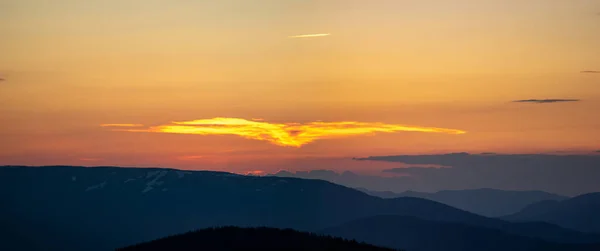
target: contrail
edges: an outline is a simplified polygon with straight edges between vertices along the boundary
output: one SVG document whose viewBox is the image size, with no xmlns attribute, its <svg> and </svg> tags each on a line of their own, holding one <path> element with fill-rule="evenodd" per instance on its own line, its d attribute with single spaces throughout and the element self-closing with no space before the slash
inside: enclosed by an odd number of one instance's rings
<svg viewBox="0 0 600 251">
<path fill-rule="evenodd" d="M 321 34 L 309 34 L 299 35 L 289 36 L 289 38 L 307 38 L 318 37 L 322 37 L 332 35 L 328 33 L 323 33 Z"/>
<path fill-rule="evenodd" d="M 549 103 L 568 102 L 577 102 L 582 100 L 576 99 L 528 99 L 526 100 L 516 100 L 511 102 L 516 103 L 536 103 L 540 104 L 543 103 Z"/>
<path fill-rule="evenodd" d="M 411 132 L 458 134 L 462 134 L 466 133 L 465 131 L 453 129 L 392 124 L 349 121 L 333 122 L 311 122 L 302 124 L 298 123 L 271 123 L 263 121 L 254 121 L 237 118 L 223 118 L 220 117 L 211 119 L 203 119 L 190 121 L 174 122 L 168 124 L 136 129 L 113 129 L 117 131 L 141 132 L 184 134 L 207 135 L 235 135 L 249 139 L 267 141 L 275 145 L 284 146 L 300 147 L 311 142 L 322 139 L 340 138 L 378 133 L 391 133 L 404 131 Z"/>
</svg>

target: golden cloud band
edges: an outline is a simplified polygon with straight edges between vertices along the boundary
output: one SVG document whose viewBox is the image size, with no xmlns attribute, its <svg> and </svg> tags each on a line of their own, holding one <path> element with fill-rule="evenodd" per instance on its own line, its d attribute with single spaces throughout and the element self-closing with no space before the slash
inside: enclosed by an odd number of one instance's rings
<svg viewBox="0 0 600 251">
<path fill-rule="evenodd" d="M 272 123 L 261 121 L 255 121 L 237 118 L 214 118 L 189 121 L 175 122 L 165 125 L 154 126 L 143 129 L 114 129 L 118 131 L 139 132 L 168 133 L 181 134 L 208 135 L 235 135 L 250 139 L 266 141 L 279 146 L 285 146 L 300 147 L 304 145 L 320 139 L 336 138 L 369 134 L 380 132 L 389 133 L 404 131 L 409 132 L 441 133 L 452 134 L 463 134 L 467 132 L 461 130 L 429 127 L 423 127 L 393 124 L 360 122 L 349 121 L 337 122 L 312 122 L 304 124 L 294 123 Z"/>
</svg>

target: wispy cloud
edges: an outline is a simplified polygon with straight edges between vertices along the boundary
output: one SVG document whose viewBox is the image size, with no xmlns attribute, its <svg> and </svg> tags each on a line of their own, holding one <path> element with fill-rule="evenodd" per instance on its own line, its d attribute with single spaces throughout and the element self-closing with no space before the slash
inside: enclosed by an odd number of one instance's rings
<svg viewBox="0 0 600 251">
<path fill-rule="evenodd" d="M 516 100 L 511 102 L 518 103 L 539 103 L 537 104 L 546 103 L 550 103 L 569 102 L 578 102 L 582 100 L 576 99 L 528 99 L 524 100 Z"/>
<path fill-rule="evenodd" d="M 329 36 L 332 34 L 326 33 L 323 33 L 319 34 L 309 34 L 297 35 L 289 36 L 289 38 L 307 38 L 322 37 Z"/>
<path fill-rule="evenodd" d="M 453 129 L 414 126 L 394 124 L 387 124 L 378 122 L 374 123 L 350 121 L 334 122 L 312 122 L 304 124 L 296 123 L 272 123 L 261 121 L 255 121 L 238 118 L 219 118 L 177 122 L 169 124 L 149 127 L 144 129 L 114 129 L 118 131 L 163 133 L 205 135 L 235 135 L 249 139 L 267 141 L 275 145 L 284 146 L 300 147 L 304 145 L 320 139 L 340 138 L 354 136 L 377 133 L 391 133 L 404 131 L 411 132 L 462 134 L 466 133 L 465 131 Z"/>
<path fill-rule="evenodd" d="M 104 127 L 141 127 L 145 125 L 140 124 L 102 124 L 99 126 Z"/>
<path fill-rule="evenodd" d="M 581 73 L 592 74 L 600 74 L 600 71 L 592 70 L 584 70 L 586 71 L 581 71 Z"/>
</svg>

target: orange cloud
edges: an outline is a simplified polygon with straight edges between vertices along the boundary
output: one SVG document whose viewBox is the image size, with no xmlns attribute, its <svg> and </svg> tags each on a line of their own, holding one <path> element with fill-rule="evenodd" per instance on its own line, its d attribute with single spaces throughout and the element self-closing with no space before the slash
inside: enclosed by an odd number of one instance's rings
<svg viewBox="0 0 600 251">
<path fill-rule="evenodd" d="M 217 118 L 178 122 L 173 122 L 170 124 L 149 127 L 145 129 L 114 129 L 118 131 L 163 133 L 182 134 L 205 135 L 235 135 L 250 139 L 266 141 L 279 146 L 285 146 L 300 147 L 304 145 L 320 139 L 327 139 L 363 135 L 381 132 L 382 133 L 390 133 L 403 131 L 414 132 L 458 134 L 462 134 L 466 133 L 465 131 L 452 129 L 413 126 L 393 124 L 360 122 L 349 121 L 337 122 L 312 122 L 304 124 L 294 123 L 272 123 L 261 121 L 255 121 L 237 118 L 223 118 L 219 117 Z"/>
</svg>

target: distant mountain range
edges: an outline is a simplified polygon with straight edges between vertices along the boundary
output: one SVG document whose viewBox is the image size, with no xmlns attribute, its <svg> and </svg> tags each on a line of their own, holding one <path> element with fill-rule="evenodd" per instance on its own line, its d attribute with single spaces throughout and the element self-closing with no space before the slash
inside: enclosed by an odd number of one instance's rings
<svg viewBox="0 0 600 251">
<path fill-rule="evenodd" d="M 291 228 L 303 231 L 318 232 L 354 221 L 381 215 L 409 216 L 438 224 L 460 224 L 479 229 L 490 229 L 511 236 L 522 236 L 554 243 L 591 243 L 600 240 L 600 235 L 582 233 L 546 223 L 515 223 L 484 217 L 429 200 L 409 197 L 386 199 L 371 196 L 356 190 L 320 180 L 309 180 L 293 178 L 245 176 L 221 172 L 197 171 L 192 172 L 169 169 L 98 167 L 92 168 L 56 166 L 52 167 L 0 167 L 0 223 L 0 232 L 12 238 L 0 243 L 0 250 L 14 250 L 14 246 L 32 245 L 30 250 L 99 250 L 109 250 L 201 228 L 220 226 Z M 398 243 L 397 248 L 416 245 L 410 242 Z M 436 231 L 432 229 L 432 237 L 442 238 Z M 583 246 L 575 245 L 569 250 L 579 250 Z M 511 239 L 507 239 L 505 245 L 511 245 Z M 459 238 L 470 238 L 467 234 Z"/>
<path fill-rule="evenodd" d="M 398 163 L 400 167 L 382 170 L 386 173 L 399 176 L 391 178 L 381 179 L 359 177 L 359 179 L 341 179 L 347 187 L 361 187 L 371 190 L 401 192 L 410 190 L 415 191 L 432 192 L 444 190 L 460 190 L 478 188 L 490 188 L 514 191 L 543 191 L 563 195 L 574 196 L 591 192 L 600 192 L 600 155 L 594 154 L 567 155 L 563 154 L 488 154 L 450 153 L 448 154 L 373 156 L 365 158 L 356 158 L 357 161 L 373 161 L 391 163 Z"/>
<path fill-rule="evenodd" d="M 579 231 L 588 232 L 600 233 L 600 193 L 592 193 L 579 196 L 563 201 L 544 201 L 533 204 L 525 208 L 519 212 L 502 218 L 502 219 L 519 222 L 532 221 L 542 221 L 551 223 Z"/>
<path fill-rule="evenodd" d="M 569 198 L 567 197 L 540 191 L 508 191 L 493 189 L 452 190 L 448 190 L 431 193 L 408 191 L 401 193 L 369 191 L 363 188 L 358 189 L 370 195 L 386 198 L 409 197 L 414 197 L 427 199 L 439 202 L 445 204 L 467 211 L 489 217 L 498 217 L 513 214 L 532 204 L 543 201 L 560 201 Z"/>
<path fill-rule="evenodd" d="M 184 251 L 236 251 L 243 250 L 254 251 L 275 250 L 298 251 L 393 251 L 396 249 L 383 248 L 363 243 L 309 233 L 296 231 L 289 229 L 255 228 L 223 227 L 221 228 L 211 228 L 168 237 L 119 249 L 117 251 L 165 251 L 169 250 Z"/>
</svg>

